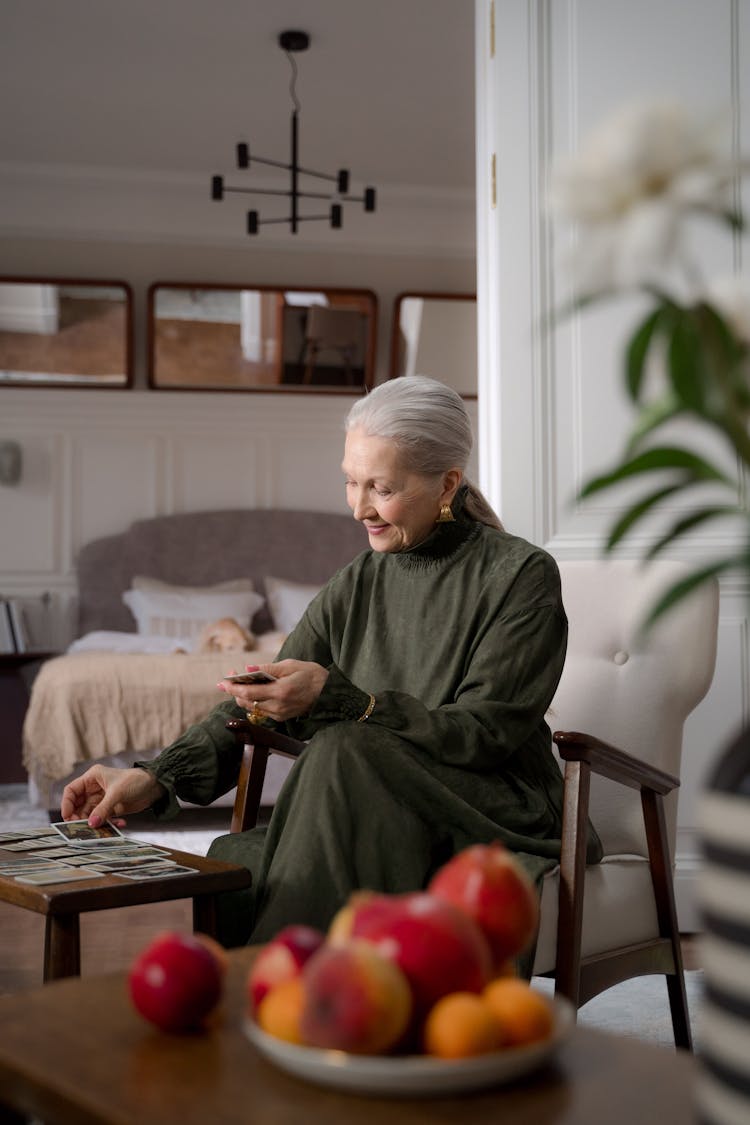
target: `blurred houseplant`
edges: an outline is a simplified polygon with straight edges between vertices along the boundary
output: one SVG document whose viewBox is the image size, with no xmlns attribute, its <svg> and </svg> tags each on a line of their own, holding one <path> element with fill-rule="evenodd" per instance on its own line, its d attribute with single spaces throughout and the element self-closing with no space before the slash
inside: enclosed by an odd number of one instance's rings
<svg viewBox="0 0 750 1125">
<path fill-rule="evenodd" d="M 688 227 L 708 221 L 738 232 L 743 226 L 737 201 L 739 177 L 747 167 L 722 155 L 724 138 L 717 124 L 697 121 L 680 105 L 658 101 L 628 104 L 594 131 L 575 155 L 556 169 L 551 192 L 552 211 L 576 224 L 577 240 L 570 264 L 578 307 L 618 295 L 637 293 L 647 307 L 625 345 L 622 378 L 635 410 L 635 420 L 621 460 L 608 471 L 584 483 L 582 499 L 629 481 L 646 481 L 645 492 L 629 504 L 609 532 L 606 548 L 610 552 L 667 498 L 682 499 L 681 515 L 650 545 L 645 558 L 653 558 L 682 537 L 713 520 L 739 521 L 739 533 L 725 540 L 737 546 L 695 569 L 685 581 L 669 590 L 651 610 L 652 621 L 702 581 L 728 570 L 740 570 L 750 579 L 750 511 L 747 506 L 750 457 L 750 287 L 739 278 L 708 281 L 702 275 L 688 245 Z M 727 469 L 692 444 L 662 438 L 684 418 L 716 436 L 732 457 Z M 685 509 L 684 498 L 710 483 L 711 500 L 698 499 L 692 509 Z"/>
<path fill-rule="evenodd" d="M 704 280 L 687 243 L 688 224 L 719 223 L 730 233 L 742 230 L 737 188 L 747 164 L 723 158 L 721 131 L 693 120 L 682 107 L 661 102 L 628 106 L 599 128 L 553 179 L 552 204 L 560 215 L 578 224 L 574 285 L 579 307 L 618 293 L 637 293 L 646 306 L 625 345 L 622 377 L 636 415 L 622 458 L 610 470 L 584 483 L 582 499 L 629 482 L 645 482 L 644 493 L 629 503 L 609 531 L 605 549 L 610 552 L 665 501 L 680 499 L 681 512 L 671 525 L 649 539 L 648 560 L 711 521 L 730 520 L 723 554 L 694 568 L 684 580 L 665 592 L 651 609 L 647 624 L 656 620 L 700 584 L 729 570 L 741 574 L 750 589 L 750 289 L 737 277 L 726 283 Z M 701 1069 L 697 1092 L 702 1122 L 721 1125 L 750 1120 L 750 820 L 750 727 L 746 726 L 717 757 L 700 799 L 700 828 L 705 862 L 699 890 L 704 928 L 705 991 L 700 1034 Z M 673 439 L 687 432 L 688 442 Z"/>
</svg>

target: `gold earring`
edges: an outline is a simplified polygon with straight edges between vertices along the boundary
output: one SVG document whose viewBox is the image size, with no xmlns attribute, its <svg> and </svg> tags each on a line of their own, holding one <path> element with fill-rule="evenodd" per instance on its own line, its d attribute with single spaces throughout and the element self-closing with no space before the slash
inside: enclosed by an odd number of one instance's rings
<svg viewBox="0 0 750 1125">
<path fill-rule="evenodd" d="M 455 518 L 450 505 L 446 503 L 441 505 L 439 514 L 435 523 L 441 523 L 454 522 Z"/>
</svg>

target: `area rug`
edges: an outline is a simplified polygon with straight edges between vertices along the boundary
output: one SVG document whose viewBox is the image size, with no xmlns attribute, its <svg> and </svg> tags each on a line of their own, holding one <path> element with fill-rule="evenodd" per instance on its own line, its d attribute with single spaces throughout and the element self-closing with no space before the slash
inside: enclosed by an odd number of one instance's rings
<svg viewBox="0 0 750 1125">
<path fill-rule="evenodd" d="M 623 982 L 589 1001 L 578 1013 L 578 1024 L 670 1047 L 674 1044 L 665 978 L 657 976 L 647 976 Z M 205 856 L 211 840 L 228 830 L 229 810 L 223 809 L 214 814 L 209 810 L 194 812 L 186 810 L 174 821 L 167 824 L 157 823 L 153 819 L 133 818 L 125 834 Z M 0 785 L 0 831 L 20 830 L 40 826 L 49 822 L 47 811 L 29 805 L 24 785 Z M 701 1005 L 703 993 L 703 972 L 692 971 L 685 974 L 689 1012 L 695 1044 L 700 1044 Z M 533 985 L 550 994 L 554 991 L 553 981 L 534 977 Z"/>
</svg>

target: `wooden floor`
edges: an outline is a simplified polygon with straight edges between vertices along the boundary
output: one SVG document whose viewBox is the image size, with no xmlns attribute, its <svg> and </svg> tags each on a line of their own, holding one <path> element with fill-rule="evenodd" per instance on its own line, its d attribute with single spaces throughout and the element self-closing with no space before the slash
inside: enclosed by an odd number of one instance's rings
<svg viewBox="0 0 750 1125">
<path fill-rule="evenodd" d="M 86 975 L 125 970 L 142 947 L 160 931 L 169 928 L 190 930 L 192 926 L 192 904 L 190 899 L 100 912 L 81 916 L 82 975 Z M 0 902 L 0 994 L 16 992 L 42 984 L 42 963 L 44 932 L 43 916 Z M 683 937 L 683 955 L 686 969 L 700 968 L 700 958 L 697 940 L 692 934 Z"/>
</svg>

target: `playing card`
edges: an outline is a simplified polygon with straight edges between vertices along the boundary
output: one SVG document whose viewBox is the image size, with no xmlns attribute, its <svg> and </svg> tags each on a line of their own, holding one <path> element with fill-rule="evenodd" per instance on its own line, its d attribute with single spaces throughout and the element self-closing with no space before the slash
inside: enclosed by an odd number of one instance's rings
<svg viewBox="0 0 750 1125">
<path fill-rule="evenodd" d="M 108 821 L 96 828 L 90 826 L 85 819 L 59 822 L 53 822 L 52 828 L 68 841 L 79 846 L 89 846 L 93 844 L 100 844 L 110 840 L 116 843 L 121 843 L 124 839 L 123 835 L 115 825 Z"/>
<path fill-rule="evenodd" d="M 197 869 L 173 863 L 169 864 L 165 863 L 135 870 L 130 869 L 120 870 L 114 873 L 120 876 L 131 879 L 149 879 L 169 877 L 178 875 L 195 874 Z"/>
<path fill-rule="evenodd" d="M 18 882 L 34 885 L 46 885 L 95 878 L 102 873 L 91 867 L 87 867 L 82 870 L 78 870 L 74 868 L 61 866 L 53 866 L 35 871 L 28 872 L 15 876 Z"/>
</svg>

